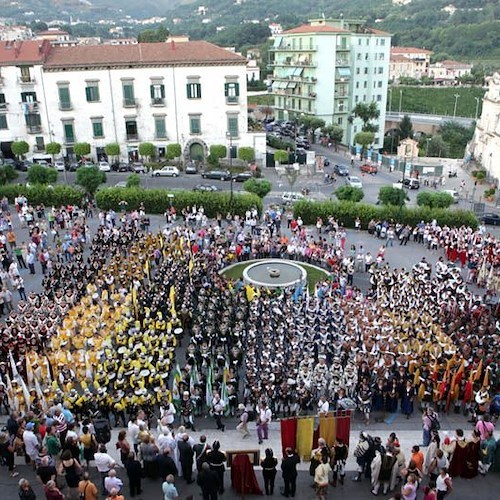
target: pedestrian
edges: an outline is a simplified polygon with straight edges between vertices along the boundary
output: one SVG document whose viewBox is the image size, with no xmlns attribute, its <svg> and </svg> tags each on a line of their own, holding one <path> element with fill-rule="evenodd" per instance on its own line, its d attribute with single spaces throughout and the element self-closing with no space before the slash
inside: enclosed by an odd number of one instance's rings
<svg viewBox="0 0 500 500">
<path fill-rule="evenodd" d="M 118 490 L 116 489 L 117 488 L 113 489 L 107 497 L 107 500 L 125 500 L 124 496 L 120 494 Z"/>
<path fill-rule="evenodd" d="M 257 425 L 257 432 L 259 444 L 262 444 L 264 439 L 267 440 L 269 431 L 269 424 L 271 420 L 272 416 L 272 412 L 267 404 L 261 402 L 258 409 L 259 415 Z"/>
<path fill-rule="evenodd" d="M 220 488 L 220 483 L 218 474 L 213 470 L 211 470 L 209 465 L 206 461 L 201 465 L 201 469 L 198 475 L 197 479 L 197 483 L 200 487 L 202 491 L 203 500 L 218 500 L 218 492 Z"/>
<path fill-rule="evenodd" d="M 274 457 L 272 448 L 267 448 L 265 451 L 265 458 L 261 460 L 260 464 L 262 468 L 263 475 L 266 495 L 271 496 L 273 495 L 274 489 L 275 479 L 277 471 L 276 467 L 277 467 L 278 460 Z"/>
<path fill-rule="evenodd" d="M 106 446 L 102 443 L 99 447 L 98 452 L 94 454 L 94 459 L 96 467 L 100 475 L 101 479 L 101 492 L 103 496 L 107 495 L 107 492 L 105 488 L 105 480 L 110 470 L 117 464 L 114 460 L 107 452 Z"/>
<path fill-rule="evenodd" d="M 15 438 L 10 439 L 8 434 L 4 432 L 0 432 L 0 458 L 7 467 L 10 475 L 10 477 L 16 477 L 20 474 L 14 471 L 14 462 L 15 458 L 14 454 L 13 439 Z"/>
<path fill-rule="evenodd" d="M 141 480 L 142 482 L 142 466 L 140 462 L 135 458 L 135 454 L 131 451 L 125 463 L 125 467 L 129 481 L 129 485 L 130 495 L 132 498 L 142 493 Z"/>
<path fill-rule="evenodd" d="M 402 494 L 403 500 L 416 500 L 417 492 L 418 485 L 416 476 L 413 474 L 409 474 L 406 480 L 406 484 L 402 488 L 401 492 Z"/>
<path fill-rule="evenodd" d="M 77 460 L 73 458 L 69 449 L 65 449 L 61 455 L 61 461 L 58 468 L 58 472 L 60 475 L 64 475 L 68 489 L 69 488 L 70 493 L 70 498 L 75 497 L 78 489 L 81 472 L 81 466 Z"/>
<path fill-rule="evenodd" d="M 104 481 L 104 485 L 106 490 L 109 494 L 114 490 L 116 490 L 120 492 L 123 485 L 123 481 L 118 477 L 115 469 L 111 469 L 108 473 L 108 474 Z"/>
<path fill-rule="evenodd" d="M 90 480 L 90 476 L 88 472 L 84 472 L 81 480 L 78 486 L 78 491 L 80 496 L 80 500 L 97 500 L 99 496 L 98 493 L 98 489 L 96 485 Z"/>
<path fill-rule="evenodd" d="M 214 441 L 212 448 L 207 454 L 207 461 L 209 465 L 211 470 L 216 472 L 218 476 L 219 482 L 219 493 L 222 494 L 224 493 L 224 473 L 225 469 L 226 455 L 220 449 L 220 445 L 219 441 Z"/>
<path fill-rule="evenodd" d="M 423 446 L 426 447 L 429 445 L 431 437 L 431 431 L 436 430 L 437 432 L 440 428 L 438 415 L 434 411 L 433 407 L 428 407 L 424 412 L 422 417 L 423 439 Z"/>
<path fill-rule="evenodd" d="M 282 461 L 281 467 L 284 484 L 283 496 L 288 497 L 295 497 L 296 490 L 297 470 L 297 466 L 300 462 L 299 456 L 288 446 L 285 451 L 285 456 Z"/>
<path fill-rule="evenodd" d="M 188 485 L 193 483 L 192 475 L 194 458 L 194 453 L 193 449 L 189 443 L 189 437 L 186 433 L 178 443 L 179 459 L 181 464 L 182 472 L 183 476 L 186 481 Z"/>
<path fill-rule="evenodd" d="M 57 471 L 55 467 L 50 462 L 51 458 L 47 455 L 42 458 L 40 464 L 37 468 L 37 476 L 42 484 L 45 485 L 51 480 L 55 480 L 57 475 Z"/>
<path fill-rule="evenodd" d="M 215 420 L 217 426 L 217 430 L 224 432 L 226 426 L 222 424 L 222 417 L 224 414 L 226 404 L 221 398 L 219 394 L 215 393 L 213 397 L 211 408 L 211 413 Z"/>
<path fill-rule="evenodd" d="M 327 455 L 323 454 L 321 458 L 321 463 L 316 467 L 314 475 L 314 481 L 316 493 L 316 498 L 319 500 L 325 500 L 327 495 L 329 480 L 329 474 L 332 470 L 329 462 L 329 458 Z M 292 497 L 294 496 L 292 493 Z"/>
<path fill-rule="evenodd" d="M 49 480 L 45 486 L 44 489 L 46 500 L 64 500 L 65 498 L 57 486 L 54 480 Z"/>
<path fill-rule="evenodd" d="M 446 468 L 442 468 L 436 480 L 437 500 L 441 500 L 451 493 L 453 489 L 452 484 L 452 480 L 448 473 L 448 471 Z"/>
<path fill-rule="evenodd" d="M 248 423 L 248 418 L 249 416 L 245 406 L 242 402 L 238 406 L 238 410 L 241 411 L 241 412 L 239 417 L 240 421 L 236 428 L 239 432 L 243 434 L 243 438 L 245 438 L 250 435 L 247 425 Z"/>
<path fill-rule="evenodd" d="M 157 460 L 158 471 L 158 475 L 164 482 L 169 474 L 174 475 L 174 477 L 178 475 L 178 469 L 173 458 L 170 456 L 171 450 L 167 447 L 163 449 L 163 453 L 159 454 Z"/>
<path fill-rule="evenodd" d="M 174 476 L 172 475 L 168 475 L 165 482 L 163 482 L 162 487 L 163 494 L 164 496 L 164 500 L 176 500 L 180 497 L 179 496 L 178 492 L 174 484 Z"/>
<path fill-rule="evenodd" d="M 196 466 L 198 471 L 201 471 L 202 465 L 203 463 L 207 462 L 207 455 L 210 450 L 209 446 L 206 442 L 206 436 L 201 434 L 200 438 L 200 442 L 194 445 L 193 449 L 195 453 Z"/>
<path fill-rule="evenodd" d="M 33 490 L 28 480 L 24 478 L 23 478 L 19 480 L 19 486 L 18 495 L 20 500 L 36 500 L 36 495 Z"/>
</svg>

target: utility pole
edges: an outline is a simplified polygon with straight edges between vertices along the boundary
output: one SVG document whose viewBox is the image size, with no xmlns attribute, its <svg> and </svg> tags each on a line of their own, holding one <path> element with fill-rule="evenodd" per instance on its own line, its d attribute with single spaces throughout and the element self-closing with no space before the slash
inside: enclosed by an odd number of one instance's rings
<svg viewBox="0 0 500 500">
<path fill-rule="evenodd" d="M 456 112 L 457 108 L 458 98 L 461 96 L 458 94 L 454 94 L 455 101 L 453 114 L 453 118 L 457 117 L 456 116 Z"/>
<path fill-rule="evenodd" d="M 401 89 L 400 91 L 399 108 L 399 114 L 401 114 L 402 108 L 402 98 L 403 92 Z"/>
</svg>

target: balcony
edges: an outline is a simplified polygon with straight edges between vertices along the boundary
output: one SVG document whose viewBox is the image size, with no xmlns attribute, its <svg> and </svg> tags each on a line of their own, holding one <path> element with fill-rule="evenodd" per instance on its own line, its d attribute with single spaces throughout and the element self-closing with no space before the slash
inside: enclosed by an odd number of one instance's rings
<svg viewBox="0 0 500 500">
<path fill-rule="evenodd" d="M 126 141 L 132 142 L 140 140 L 139 139 L 138 133 L 127 133 L 126 136 Z"/>
<path fill-rule="evenodd" d="M 68 111 L 73 109 L 72 103 L 70 102 L 59 102 L 59 110 L 64 111 Z"/>
<path fill-rule="evenodd" d="M 272 47 L 268 50 L 274 52 L 314 52 L 318 50 L 318 46 L 298 47 L 292 47 L 291 45 L 287 45 L 285 46 L 276 47 Z"/>
<path fill-rule="evenodd" d="M 64 140 L 64 144 L 67 145 L 72 145 L 76 143 L 76 140 L 74 136 L 66 136 Z"/>
<path fill-rule="evenodd" d="M 158 98 L 152 98 L 151 101 L 151 105 L 154 106 L 158 107 L 166 105 L 165 104 L 165 99 L 160 97 Z M 125 105 L 124 103 L 124 107 L 126 107 Z"/>
<path fill-rule="evenodd" d="M 42 133 L 41 132 L 42 130 L 42 126 L 40 125 L 27 125 L 27 133 L 32 134 Z"/>
<path fill-rule="evenodd" d="M 37 113 L 40 111 L 40 103 L 37 101 L 30 101 L 26 102 L 20 102 L 21 110 L 24 114 Z"/>
<path fill-rule="evenodd" d="M 336 51 L 339 52 L 350 52 L 350 49 L 351 48 L 339 45 L 337 46 L 336 47 Z"/>
<path fill-rule="evenodd" d="M 128 108 L 137 106 L 137 102 L 135 98 L 125 98 L 127 99 L 123 99 L 123 107 Z"/>
<path fill-rule="evenodd" d="M 345 92 L 337 92 L 337 90 L 334 94 L 335 98 L 338 99 L 347 99 L 349 98 L 349 94 Z"/>
<path fill-rule="evenodd" d="M 0 111 L 7 111 L 8 109 L 8 103 L 4 102 L 2 103 L 0 103 Z"/>
<path fill-rule="evenodd" d="M 349 60 L 345 59 L 337 59 L 335 63 L 336 66 L 339 67 L 345 67 L 345 66 L 349 67 L 350 65 L 350 64 Z"/>
<path fill-rule="evenodd" d="M 237 96 L 226 96 L 226 104 L 238 104 L 239 102 L 239 97 Z"/>
<path fill-rule="evenodd" d="M 32 85 L 36 83 L 36 82 L 35 78 L 30 75 L 21 75 L 18 80 L 20 85 Z"/>
</svg>

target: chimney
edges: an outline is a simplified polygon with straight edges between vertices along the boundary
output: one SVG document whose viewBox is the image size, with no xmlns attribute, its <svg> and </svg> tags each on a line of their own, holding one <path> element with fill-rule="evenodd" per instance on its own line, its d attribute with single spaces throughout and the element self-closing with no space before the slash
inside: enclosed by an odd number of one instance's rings
<svg viewBox="0 0 500 500">
<path fill-rule="evenodd" d="M 172 39 L 171 42 L 171 46 L 172 50 L 174 50 L 175 52 L 176 48 L 176 47 L 174 39 Z"/>
</svg>

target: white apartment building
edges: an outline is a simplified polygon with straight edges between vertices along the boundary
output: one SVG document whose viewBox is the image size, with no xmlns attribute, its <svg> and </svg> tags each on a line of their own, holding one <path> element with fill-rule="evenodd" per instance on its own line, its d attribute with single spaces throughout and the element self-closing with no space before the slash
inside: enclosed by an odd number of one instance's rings
<svg viewBox="0 0 500 500">
<path fill-rule="evenodd" d="M 4 156 L 11 156 L 11 141 L 27 140 L 35 157 L 44 154 L 46 143 L 55 141 L 63 145 L 63 156 L 72 157 L 76 142 L 89 142 L 92 148 L 91 156 L 96 159 L 103 158 L 106 144 L 119 143 L 123 160 L 137 160 L 140 142 L 151 142 L 156 146 L 158 155 L 163 157 L 168 143 L 181 143 L 184 158 L 203 159 L 208 153 L 210 144 L 232 145 L 231 154 L 235 157 L 239 146 L 254 146 L 258 158 L 265 154 L 265 134 L 249 134 L 247 124 L 246 59 L 207 42 L 193 41 L 110 46 L 51 47 L 49 41 L 32 41 L 10 46 L 0 43 L 0 147 Z"/>
<path fill-rule="evenodd" d="M 430 56 L 432 55 L 432 51 L 424 49 L 412 47 L 392 47 L 390 55 L 389 79 L 397 82 L 402 77 L 418 79 L 429 76 Z"/>
<path fill-rule="evenodd" d="M 484 97 L 481 117 L 477 123 L 474 136 L 469 149 L 475 159 L 488 173 L 492 177 L 500 182 L 500 74 L 496 72 L 493 76 L 485 78 L 488 84 L 488 89 Z"/>
<path fill-rule="evenodd" d="M 471 73 L 473 66 L 474 65 L 466 63 L 450 60 L 444 60 L 430 65 L 429 72 L 431 78 L 433 78 L 436 83 L 449 84 L 454 84 L 458 79 Z"/>
<path fill-rule="evenodd" d="M 284 32 L 274 38 L 270 63 L 274 69 L 273 91 L 277 118 L 292 120 L 301 115 L 313 115 L 324 120 L 328 124 L 340 125 L 344 130 L 343 143 L 353 145 L 354 135 L 362 129 L 362 121 L 352 116 L 352 110 L 358 102 L 368 103 L 373 101 L 377 103 L 381 116 L 373 124 L 379 126 L 374 145 L 376 149 L 382 148 L 384 130 L 389 71 L 390 46 L 391 36 L 385 32 L 365 27 L 361 21 L 319 19 Z"/>
</svg>

